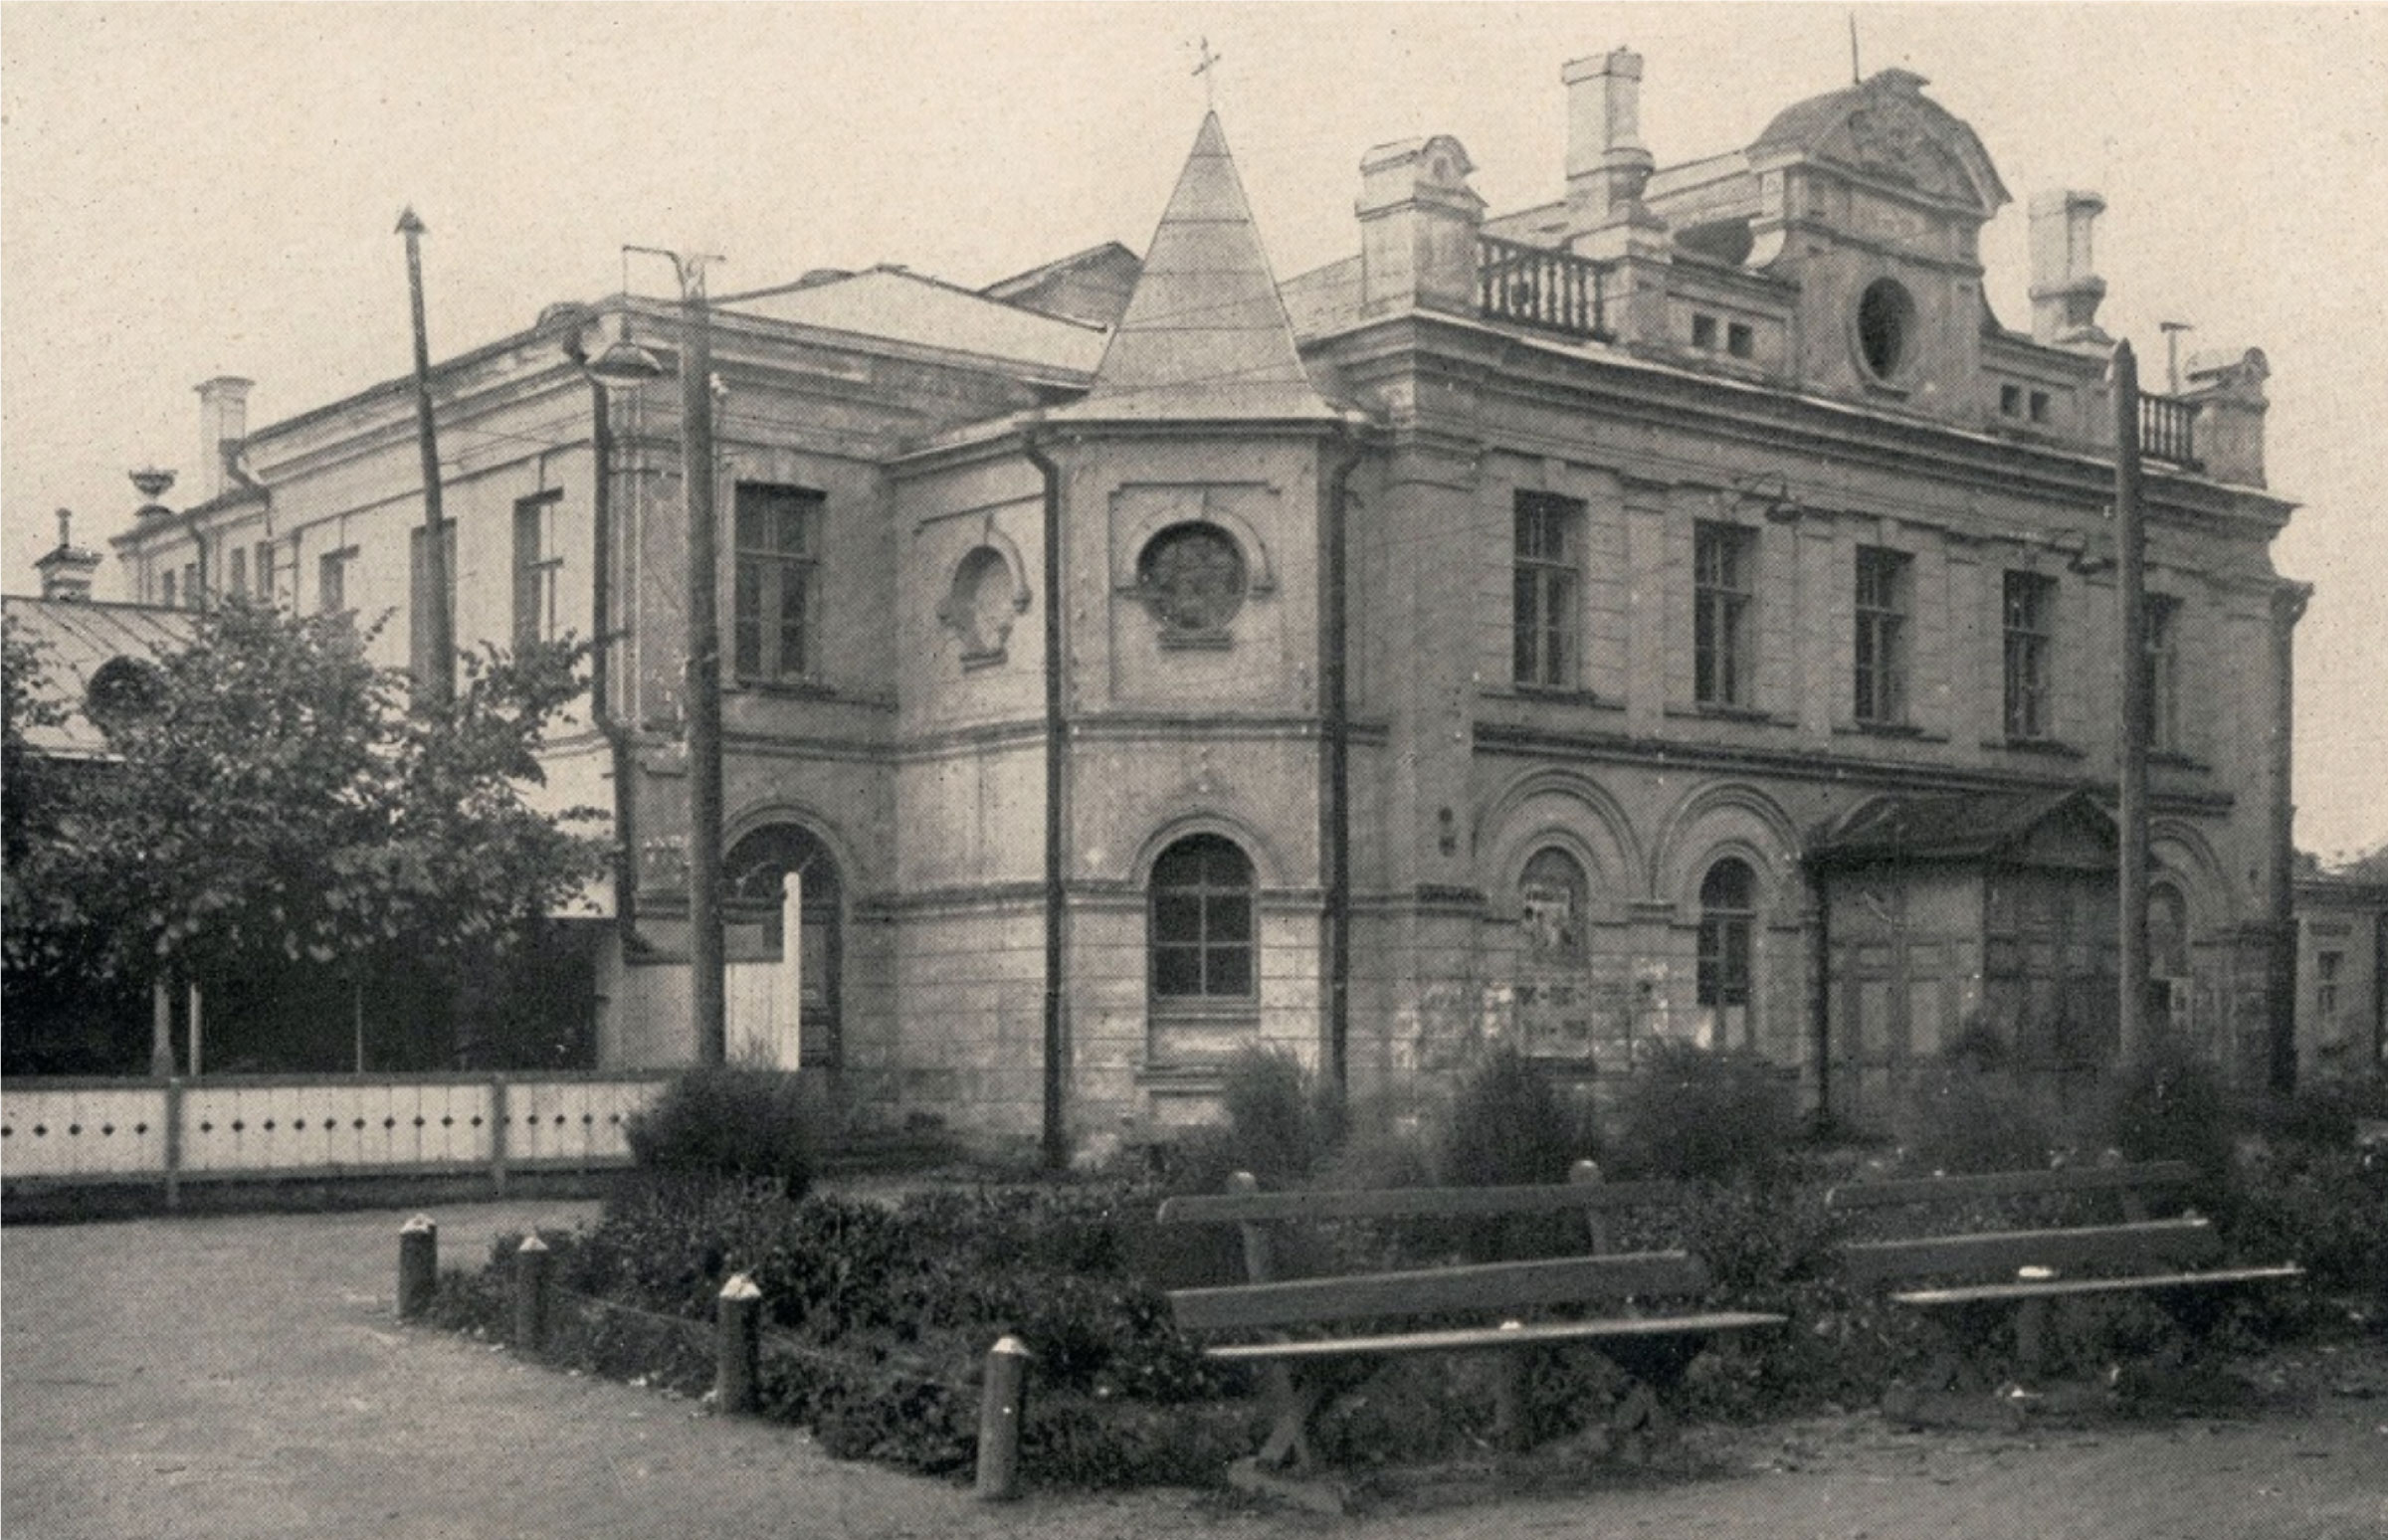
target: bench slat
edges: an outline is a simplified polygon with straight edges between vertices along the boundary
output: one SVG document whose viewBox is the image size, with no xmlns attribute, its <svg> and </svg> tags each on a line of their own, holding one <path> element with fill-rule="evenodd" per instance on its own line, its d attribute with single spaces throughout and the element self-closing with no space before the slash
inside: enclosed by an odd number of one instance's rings
<svg viewBox="0 0 2388 1540">
<path fill-rule="evenodd" d="M 2196 1181 L 2196 1169 L 2184 1162 L 2170 1161 L 2121 1166 L 2010 1172 L 1859 1182 L 1833 1188 L 1827 1195 L 1827 1207 L 1838 1210 L 1963 1201 L 1990 1198 L 2114 1191 L 2129 1189 L 2179 1189 Z"/>
<path fill-rule="evenodd" d="M 2206 1220 L 2194 1219 L 2072 1229 L 2001 1232 L 1906 1241 L 1859 1243 L 1844 1247 L 1845 1267 L 1852 1283 L 1860 1285 L 1935 1274 L 2010 1275 L 2021 1266 L 2042 1265 L 2061 1269 L 2099 1264 L 2195 1264 L 2220 1254 L 2220 1241 Z"/>
<path fill-rule="evenodd" d="M 1457 1311 L 1488 1311 L 1633 1295 L 1694 1294 L 1707 1284 L 1706 1269 L 1695 1259 L 1681 1251 L 1490 1263 L 1177 1290 L 1168 1295 L 1178 1326 L 1190 1330 L 1253 1328 Z"/>
<path fill-rule="evenodd" d="M 1746 1312 L 1719 1312 L 1701 1315 L 1624 1318 L 1581 1322 L 1541 1322 L 1506 1328 L 1472 1328 L 1396 1334 L 1380 1334 L 1330 1340 L 1227 1345 L 1205 1349 L 1205 1356 L 1222 1361 L 1268 1361 L 1510 1348 L 1576 1340 L 1705 1334 L 1780 1325 L 1787 1319 L 1780 1315 Z"/>
<path fill-rule="evenodd" d="M 1158 1223 L 1217 1223 L 1315 1220 L 1471 1217 L 1620 1208 L 1681 1202 L 1688 1192 L 1680 1183 L 1656 1182 L 1587 1182 L 1504 1187 L 1445 1188 L 1185 1195 L 1165 1199 L 1157 1214 Z"/>
<path fill-rule="evenodd" d="M 2150 1291 L 2177 1287 L 2210 1286 L 2301 1277 L 2304 1269 L 2291 1263 L 2120 1277 L 2047 1280 L 1965 1286 L 1897 1292 L 1890 1296 L 1899 1304 L 1922 1308 L 1996 1301 L 2012 1301 L 2103 1292 Z"/>
</svg>

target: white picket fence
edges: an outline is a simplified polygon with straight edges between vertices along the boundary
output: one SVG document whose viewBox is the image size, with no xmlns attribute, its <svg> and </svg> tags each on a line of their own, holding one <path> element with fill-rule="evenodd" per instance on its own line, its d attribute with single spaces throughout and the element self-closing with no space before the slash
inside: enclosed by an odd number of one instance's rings
<svg viewBox="0 0 2388 1540">
<path fill-rule="evenodd" d="M 181 1182 L 486 1173 L 500 1190 L 509 1171 L 605 1169 L 629 1164 L 624 1123 L 659 1094 L 670 1070 L 384 1076 L 206 1076 L 195 1080 L 23 1078 L 0 1081 L 0 1177 L 9 1184 L 160 1181 L 172 1198 Z"/>
</svg>

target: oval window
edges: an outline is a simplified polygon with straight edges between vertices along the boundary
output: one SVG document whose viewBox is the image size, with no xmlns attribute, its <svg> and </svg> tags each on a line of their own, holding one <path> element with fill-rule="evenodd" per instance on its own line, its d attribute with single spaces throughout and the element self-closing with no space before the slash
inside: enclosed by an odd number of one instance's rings
<svg viewBox="0 0 2388 1540">
<path fill-rule="evenodd" d="M 1219 634 L 1240 607 L 1246 588 L 1245 561 L 1236 540 L 1217 525 L 1187 522 L 1160 531 L 1144 549 L 1138 560 L 1138 589 L 1166 633 L 1198 636 Z"/>
<path fill-rule="evenodd" d="M 1905 362 L 1913 329 L 1914 303 L 1904 288 L 1890 279 L 1882 279 L 1869 286 L 1860 298 L 1857 314 L 1857 330 L 1860 353 L 1868 369 L 1879 378 L 1890 379 Z"/>
</svg>

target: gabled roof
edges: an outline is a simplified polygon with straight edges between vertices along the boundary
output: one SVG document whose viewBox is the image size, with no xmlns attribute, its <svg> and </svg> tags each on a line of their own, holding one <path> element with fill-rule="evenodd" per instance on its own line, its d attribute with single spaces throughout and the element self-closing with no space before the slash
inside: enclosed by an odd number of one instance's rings
<svg viewBox="0 0 2388 1540">
<path fill-rule="evenodd" d="M 1808 859 L 1826 866 L 1891 862 L 2031 861 L 2043 835 L 2072 832 L 2110 853 L 2115 845 L 2114 817 L 2088 791 L 2074 790 L 2031 793 L 1964 793 L 1923 796 L 1881 796 L 1854 808 L 1813 843 Z"/>
<path fill-rule="evenodd" d="M 1140 259 L 1122 244 L 1112 240 L 996 282 L 978 291 L 986 297 L 1051 316 L 1106 327 L 1117 324 L 1141 268 Z"/>
<path fill-rule="evenodd" d="M 1293 330 L 1217 116 L 1208 113 L 1150 245 L 1128 306 L 1106 347 L 1088 398 L 1050 414 L 1056 420 L 1331 420 L 1338 416 L 1317 393 L 1297 354 Z"/>
<path fill-rule="evenodd" d="M 1083 375 L 1091 372 L 1103 352 L 1102 329 L 1017 306 L 896 267 L 882 266 L 846 276 L 812 275 L 789 286 L 716 299 L 718 309 L 964 353 Z"/>
<path fill-rule="evenodd" d="M 92 679 L 105 664 L 124 657 L 144 663 L 188 645 L 194 633 L 192 612 L 159 606 L 12 596 L 0 597 L 0 605 L 21 638 L 40 645 L 46 696 L 68 708 L 65 720 L 55 725 L 28 728 L 26 741 L 37 752 L 68 758 L 91 758 L 106 752 L 104 738 L 83 710 Z"/>
</svg>

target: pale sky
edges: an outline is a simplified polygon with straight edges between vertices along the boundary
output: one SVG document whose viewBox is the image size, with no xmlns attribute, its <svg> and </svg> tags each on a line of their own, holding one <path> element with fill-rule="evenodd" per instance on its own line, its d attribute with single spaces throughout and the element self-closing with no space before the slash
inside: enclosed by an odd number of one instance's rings
<svg viewBox="0 0 2388 1540">
<path fill-rule="evenodd" d="M 86 545 L 122 531 L 136 499 L 124 472 L 154 462 L 198 481 L 197 382 L 224 372 L 256 379 L 250 422 L 259 427 L 407 371 L 410 360 L 400 207 L 422 213 L 433 351 L 443 357 L 527 325 L 547 302 L 613 290 L 624 241 L 724 253 L 717 292 L 888 261 L 974 287 L 1106 239 L 1145 245 L 1206 105 L 1196 40 L 1218 53 L 1217 105 L 1281 279 L 1356 251 L 1357 163 L 1370 145 L 1425 133 L 1457 134 L 1495 213 L 1557 195 L 1563 174 L 1563 62 L 1627 45 L 1644 54 L 1643 134 L 1663 165 L 1747 144 L 1779 107 L 1849 81 L 1849 5 L 44 5 L 8 0 L 0 25 L 0 587 L 26 593 L 64 505 Z M 2027 326 L 2024 204 L 2045 187 L 2092 188 L 2109 201 L 2096 246 L 2107 330 L 2134 340 L 2151 386 L 2163 380 L 2162 319 L 2194 322 L 2189 347 L 2263 347 L 2271 362 L 2270 482 L 2303 505 L 2274 550 L 2278 568 L 2318 588 L 2298 635 L 2298 843 L 2327 857 L 2388 843 L 2388 510 L 2376 467 L 2388 403 L 2388 331 L 2380 299 L 2388 224 L 2388 5 L 1856 5 L 1864 70 L 1903 66 L 1978 131 L 2016 200 L 1984 234 L 1990 298 L 2005 323 Z M 662 290 L 661 268 L 632 270 L 635 288 Z"/>
</svg>

